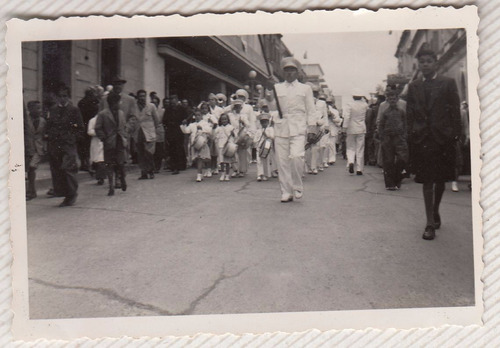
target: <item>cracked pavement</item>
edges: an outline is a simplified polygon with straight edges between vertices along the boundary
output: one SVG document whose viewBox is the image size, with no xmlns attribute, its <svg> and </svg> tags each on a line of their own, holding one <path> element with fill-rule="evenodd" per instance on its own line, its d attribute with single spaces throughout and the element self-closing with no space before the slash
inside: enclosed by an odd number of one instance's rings
<svg viewBox="0 0 500 348">
<path fill-rule="evenodd" d="M 443 225 L 433 242 L 424 241 L 421 237 L 425 225 L 421 186 L 405 179 L 401 191 L 389 192 L 384 189 L 382 172 L 379 168 L 366 167 L 364 176 L 349 175 L 345 169 L 345 161 L 339 159 L 336 165 L 317 175 L 306 175 L 304 199 L 281 205 L 278 181 L 256 182 L 256 166 L 251 164 L 248 176 L 222 183 L 215 177 L 195 184 L 195 171 L 189 170 L 174 177 L 163 171 L 153 180 L 137 181 L 137 173 L 128 174 L 129 190 L 106 197 L 107 189 L 89 180 L 80 182 L 78 202 L 74 207 L 57 209 L 58 199 L 45 198 L 40 186 L 38 198 L 27 203 L 28 221 L 28 247 L 30 318 L 57 318 L 244 313 L 426 307 L 468 306 L 474 303 L 471 194 L 464 182 L 459 183 L 461 191 L 456 193 L 446 190 L 441 213 Z"/>
</svg>

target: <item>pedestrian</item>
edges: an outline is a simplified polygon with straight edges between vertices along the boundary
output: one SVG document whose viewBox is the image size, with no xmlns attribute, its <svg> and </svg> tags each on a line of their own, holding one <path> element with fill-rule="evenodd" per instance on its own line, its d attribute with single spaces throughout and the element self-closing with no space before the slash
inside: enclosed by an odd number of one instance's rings
<svg viewBox="0 0 500 348">
<path fill-rule="evenodd" d="M 121 96 L 114 92 L 112 92 L 107 95 L 106 101 L 107 107 L 99 113 L 96 122 L 95 131 L 98 138 L 103 142 L 104 160 L 106 165 L 109 184 L 108 196 L 113 196 L 115 192 L 114 180 L 120 181 L 120 187 L 123 192 L 127 190 L 126 176 L 124 166 L 126 159 L 126 154 L 127 142 L 130 138 L 129 134 L 133 132 L 136 128 L 134 124 L 126 121 L 125 114 L 120 108 Z"/>
<path fill-rule="evenodd" d="M 156 142 L 154 156 L 154 161 L 155 173 L 159 173 L 162 167 L 163 160 L 165 160 L 165 168 L 167 165 L 166 158 L 165 129 L 163 123 L 164 112 L 164 108 L 161 109 L 157 108 L 158 120 L 158 125 L 156 128 Z"/>
<path fill-rule="evenodd" d="M 386 95 L 389 106 L 382 114 L 379 123 L 379 127 L 376 131 L 379 135 L 382 151 L 384 175 L 385 186 L 387 190 L 395 191 L 401 187 L 402 175 L 402 171 L 408 161 L 407 131 L 406 120 L 406 112 L 397 107 L 398 95 L 395 90 L 389 90 Z"/>
<path fill-rule="evenodd" d="M 206 177 L 203 172 L 208 172 L 207 165 L 210 160 L 210 149 L 208 143 L 208 139 L 211 135 L 213 127 L 209 122 L 203 120 L 203 116 L 201 110 L 195 110 L 195 122 L 193 122 L 188 125 L 186 120 L 182 121 L 181 129 L 184 134 L 190 134 L 191 155 L 192 161 L 196 164 L 197 170 L 196 182 L 201 182 L 204 176 Z"/>
<path fill-rule="evenodd" d="M 219 116 L 219 126 L 215 130 L 215 137 L 218 150 L 218 160 L 221 166 L 221 172 L 220 181 L 230 181 L 230 170 L 231 166 L 235 161 L 236 147 L 235 140 L 236 134 L 235 134 L 233 125 L 231 125 L 229 116 L 225 112 Z"/>
<path fill-rule="evenodd" d="M 326 100 L 327 104 L 328 116 L 328 124 L 327 128 L 328 130 L 326 147 L 323 159 L 324 164 L 331 166 L 335 165 L 337 152 L 336 149 L 336 145 L 339 131 L 339 127 L 342 125 L 342 120 L 338 111 L 335 106 L 335 100 L 332 96 L 328 96 Z"/>
<path fill-rule="evenodd" d="M 138 114 L 137 103 L 135 98 L 122 92 L 127 81 L 118 75 L 117 75 L 112 78 L 112 86 L 108 86 L 106 89 L 109 93 L 101 99 L 100 110 L 108 107 L 106 99 L 110 92 L 112 91 L 116 94 L 120 95 L 121 99 L 120 104 L 120 110 L 124 113 L 125 121 L 130 124 L 126 127 L 129 127 L 134 124 L 137 125 L 137 118 Z M 130 133 L 130 139 L 127 139 L 127 150 L 126 161 L 130 155 L 132 163 L 137 163 L 137 154 L 135 144 L 133 138 Z M 117 182 L 116 188 L 120 188 L 120 184 L 121 183 Z"/>
<path fill-rule="evenodd" d="M 466 161 L 467 157 L 469 143 L 469 127 L 468 110 L 468 106 L 464 100 L 461 105 L 460 111 L 461 119 L 461 133 L 459 138 L 456 143 L 456 156 L 455 177 L 451 184 L 451 189 L 454 193 L 459 191 L 458 184 L 458 179 L 466 165 L 470 165 L 470 158 L 468 162 Z"/>
<path fill-rule="evenodd" d="M 96 116 L 99 110 L 99 103 L 100 101 L 96 90 L 92 85 L 85 90 L 85 96 L 79 101 L 77 105 L 80 110 L 84 127 L 85 130 L 87 130 L 90 119 Z M 84 132 L 82 136 L 77 145 L 78 153 L 80 160 L 80 170 L 85 171 L 89 171 L 89 167 L 90 147 L 91 137 L 85 132 Z"/>
<path fill-rule="evenodd" d="M 417 56 L 419 69 L 423 76 L 411 82 L 408 89 L 407 104 L 408 138 L 412 145 L 411 159 L 413 169 L 416 173 L 415 182 L 423 184 L 423 192 L 426 216 L 426 226 L 422 237 L 426 240 L 431 240 L 435 238 L 435 230 L 440 228 L 441 222 L 439 208 L 445 189 L 445 182 L 453 180 L 455 175 L 455 144 L 461 133 L 460 116 L 460 103 L 456 84 L 453 79 L 437 74 L 438 63 L 436 54 L 432 50 L 422 49 Z"/>
<path fill-rule="evenodd" d="M 133 137 L 136 146 L 138 163 L 141 170 L 141 176 L 137 179 L 141 180 L 148 179 L 154 179 L 154 172 L 155 168 L 154 161 L 154 157 L 156 141 L 156 130 L 160 125 L 158 119 L 157 110 L 155 105 L 151 103 L 147 103 L 147 94 L 145 90 L 138 90 L 136 94 L 137 95 L 138 117 L 138 123 Z"/>
<path fill-rule="evenodd" d="M 242 112 L 244 103 L 242 99 L 237 98 L 232 100 L 231 105 L 231 111 L 228 115 L 231 123 L 235 129 L 237 149 L 236 158 L 236 162 L 233 167 L 234 171 L 231 177 L 244 177 L 248 171 L 249 157 L 249 148 L 251 148 L 253 141 L 252 137 L 254 133 L 248 118 L 248 114 Z"/>
<path fill-rule="evenodd" d="M 285 57 L 280 63 L 286 81 L 276 84 L 275 88 L 281 111 L 281 117 L 274 117 L 275 145 L 281 193 L 281 202 L 286 203 L 303 197 L 303 191 L 302 175 L 304 168 L 304 159 L 306 139 L 306 134 L 309 141 L 315 134 L 316 130 L 316 111 L 311 87 L 301 83 L 297 79 L 299 74 L 300 64 L 294 57 Z"/>
<path fill-rule="evenodd" d="M 24 128 L 25 150 L 25 170 L 27 178 L 26 195 L 26 200 L 28 201 L 37 197 L 37 193 L 35 185 L 36 177 L 36 171 L 43 155 L 45 146 L 44 141 L 46 121 L 42 116 L 42 107 L 40 101 L 29 101 L 27 105 L 27 112 L 24 113 Z"/>
<path fill-rule="evenodd" d="M 107 171 L 104 160 L 104 153 L 103 144 L 101 140 L 97 136 L 95 131 L 95 127 L 97 120 L 97 114 L 88 122 L 87 134 L 91 137 L 90 148 L 90 162 L 93 169 L 95 173 L 95 177 L 98 185 L 103 185 L 105 180 L 107 176 Z"/>
<path fill-rule="evenodd" d="M 364 99 L 362 93 L 359 89 L 355 89 L 352 94 L 353 100 L 352 102 L 348 103 L 344 117 L 343 129 L 346 134 L 346 144 L 347 166 L 349 173 L 354 174 L 354 164 L 356 164 L 356 175 L 363 175 L 365 137 L 366 129 L 365 118 L 368 107 Z"/>
<path fill-rule="evenodd" d="M 274 130 L 272 126 L 270 126 L 270 114 L 264 113 L 260 115 L 260 123 L 261 127 L 257 130 L 254 136 L 254 142 L 258 151 L 257 160 L 257 181 L 268 181 L 268 179 L 271 175 L 271 151 L 274 138 Z"/>
<path fill-rule="evenodd" d="M 170 104 L 165 110 L 165 112 L 163 120 L 166 131 L 165 135 L 169 148 L 170 164 L 172 171 L 172 175 L 179 174 L 179 170 L 186 170 L 186 153 L 184 145 L 184 135 L 180 127 L 183 121 L 187 119 L 188 116 L 187 109 L 180 105 L 177 94 L 169 96 Z"/>
<path fill-rule="evenodd" d="M 64 200 L 60 203 L 59 207 L 72 206 L 76 201 L 77 197 L 78 183 L 76 175 L 78 170 L 77 161 L 77 143 L 81 135 L 84 131 L 82 118 L 79 109 L 73 105 L 70 100 L 70 89 L 66 85 L 62 84 L 56 89 L 56 97 L 57 103 L 49 111 L 46 125 L 47 147 L 52 178 L 53 187 L 55 196 L 65 196 Z"/>
</svg>

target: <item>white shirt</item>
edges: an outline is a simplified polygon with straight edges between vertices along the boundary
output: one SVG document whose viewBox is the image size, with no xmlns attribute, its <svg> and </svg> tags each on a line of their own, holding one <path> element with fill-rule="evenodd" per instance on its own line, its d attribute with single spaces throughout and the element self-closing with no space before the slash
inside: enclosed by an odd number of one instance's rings
<svg viewBox="0 0 500 348">
<path fill-rule="evenodd" d="M 283 117 L 281 119 L 277 117 L 273 119 L 276 137 L 287 137 L 301 135 L 306 135 L 308 126 L 315 127 L 317 122 L 316 109 L 311 87 L 295 80 L 291 83 L 287 82 L 279 83 L 275 87 Z"/>
<path fill-rule="evenodd" d="M 366 126 L 365 122 L 366 114 L 368 107 L 366 102 L 362 100 L 354 100 L 347 105 L 345 114 L 344 119 L 344 123 L 343 127 L 347 129 L 346 132 L 348 134 L 361 134 L 366 133 Z"/>
</svg>

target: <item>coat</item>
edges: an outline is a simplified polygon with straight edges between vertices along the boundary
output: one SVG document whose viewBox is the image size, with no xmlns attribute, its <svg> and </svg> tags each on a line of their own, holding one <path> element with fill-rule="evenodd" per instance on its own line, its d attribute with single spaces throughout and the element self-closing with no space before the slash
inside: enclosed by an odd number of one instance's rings
<svg viewBox="0 0 500 348">
<path fill-rule="evenodd" d="M 138 140 L 139 129 L 142 129 L 146 140 L 146 142 L 156 142 L 156 128 L 160 125 L 159 123 L 157 110 L 155 105 L 151 103 L 146 103 L 145 107 L 140 111 L 138 107 L 138 123 L 136 126 L 134 133 L 134 139 L 137 144 Z"/>
<path fill-rule="evenodd" d="M 368 105 L 362 100 L 354 100 L 347 105 L 344 120 L 343 128 L 347 129 L 346 130 L 346 134 L 362 134 L 366 133 L 366 126 L 365 122 L 366 114 L 368 109 Z"/>
<path fill-rule="evenodd" d="M 30 163 L 27 163 L 26 165 L 33 168 L 37 168 L 42 156 L 44 155 L 44 140 L 46 120 L 42 117 L 39 117 L 39 122 L 38 127 L 39 128 L 35 129 L 32 118 L 27 114 L 26 117 L 24 126 L 25 146 L 25 151 L 26 157 L 30 158 Z"/>
<path fill-rule="evenodd" d="M 408 137 L 409 141 L 415 144 L 419 144 L 429 137 L 439 144 L 444 144 L 451 141 L 461 133 L 460 110 L 460 102 L 456 84 L 453 79 L 437 75 L 432 82 L 433 86 L 430 96 L 430 100 L 426 100 L 425 95 L 424 82 L 422 78 L 411 82 L 408 89 L 407 108 L 407 121 Z"/>
<path fill-rule="evenodd" d="M 97 136 L 103 143 L 103 147 L 105 152 L 111 150 L 116 149 L 117 137 L 121 138 L 123 146 L 126 147 L 128 135 L 126 127 L 126 123 L 124 114 L 120 109 L 118 117 L 118 126 L 116 123 L 113 115 L 109 109 L 105 109 L 98 113 L 97 119 L 95 127 L 95 132 Z"/>
</svg>

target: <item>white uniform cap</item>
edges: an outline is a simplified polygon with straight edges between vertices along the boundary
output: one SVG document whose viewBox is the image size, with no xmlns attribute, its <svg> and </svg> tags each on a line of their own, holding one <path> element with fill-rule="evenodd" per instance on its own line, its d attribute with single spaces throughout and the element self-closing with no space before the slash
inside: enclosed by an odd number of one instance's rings
<svg viewBox="0 0 500 348">
<path fill-rule="evenodd" d="M 283 58 L 280 65 L 281 67 L 281 69 L 285 69 L 287 67 L 293 67 L 297 69 L 298 70 L 300 70 L 301 66 L 300 62 L 296 59 L 293 57 L 286 57 L 284 58 Z"/>
<path fill-rule="evenodd" d="M 354 88 L 352 92 L 352 96 L 357 96 L 361 97 L 365 95 L 364 94 L 359 88 Z"/>
<path fill-rule="evenodd" d="M 243 89 L 240 89 L 235 92 L 236 96 L 243 96 L 245 97 L 245 101 L 247 101 L 249 97 L 248 93 L 247 91 Z"/>
</svg>

